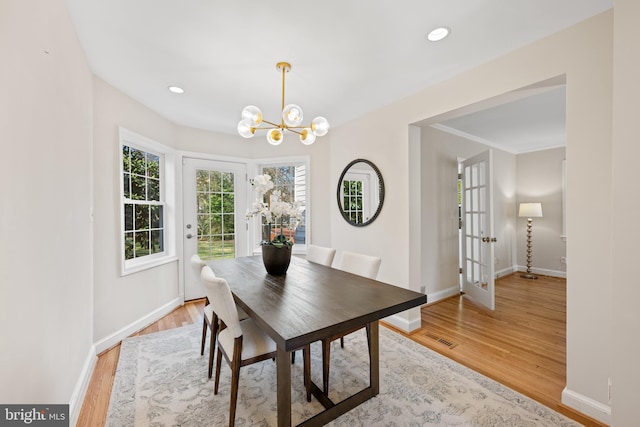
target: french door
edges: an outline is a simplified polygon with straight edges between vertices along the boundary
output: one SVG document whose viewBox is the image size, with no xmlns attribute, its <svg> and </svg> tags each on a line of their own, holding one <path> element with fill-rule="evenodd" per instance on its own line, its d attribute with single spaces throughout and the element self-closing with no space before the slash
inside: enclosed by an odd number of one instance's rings
<svg viewBox="0 0 640 427">
<path fill-rule="evenodd" d="M 495 310 L 495 289 L 494 244 L 496 240 L 493 236 L 494 231 L 493 222 L 492 178 L 492 151 L 489 150 L 462 162 L 462 242 L 462 289 L 468 297 L 491 310 Z"/>
<path fill-rule="evenodd" d="M 183 204 L 184 214 L 183 237 L 185 301 L 204 297 L 204 291 L 197 276 L 189 264 L 191 256 L 197 253 L 204 261 L 247 255 L 247 230 L 245 218 L 246 208 L 246 164 L 199 159 L 185 158 L 183 162 Z"/>
</svg>

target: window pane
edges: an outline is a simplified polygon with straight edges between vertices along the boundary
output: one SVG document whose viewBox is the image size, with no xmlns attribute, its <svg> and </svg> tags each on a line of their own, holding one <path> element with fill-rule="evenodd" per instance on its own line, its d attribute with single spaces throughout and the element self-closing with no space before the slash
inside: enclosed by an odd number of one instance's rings
<svg viewBox="0 0 640 427">
<path fill-rule="evenodd" d="M 222 215 L 222 232 L 226 234 L 233 234 L 235 229 L 234 228 L 234 214 L 226 214 Z"/>
<path fill-rule="evenodd" d="M 123 176 L 123 193 L 124 197 L 130 199 L 131 197 L 131 189 L 130 174 L 128 173 L 124 173 Z"/>
<path fill-rule="evenodd" d="M 210 260 L 212 259 L 211 250 L 211 244 L 210 237 L 200 237 L 198 240 L 198 254 L 202 260 Z"/>
<path fill-rule="evenodd" d="M 225 192 L 233 192 L 234 190 L 234 174 L 230 172 L 223 172 L 221 173 L 222 185 L 222 191 Z"/>
<path fill-rule="evenodd" d="M 219 193 L 211 193 L 209 197 L 210 207 L 210 209 L 211 213 L 222 213 L 222 195 Z"/>
<path fill-rule="evenodd" d="M 161 230 L 154 230 L 152 231 L 151 232 L 151 253 L 159 253 L 163 251 L 163 231 Z"/>
<path fill-rule="evenodd" d="M 224 193 L 222 197 L 222 209 L 221 211 L 225 213 L 234 212 L 234 194 L 232 193 Z"/>
<path fill-rule="evenodd" d="M 149 205 L 135 205 L 135 222 L 134 226 L 136 230 L 145 230 L 149 228 Z"/>
<path fill-rule="evenodd" d="M 145 153 L 139 150 L 132 148 L 130 149 L 131 157 L 131 173 L 141 175 L 146 175 L 146 164 Z"/>
<path fill-rule="evenodd" d="M 146 181 L 144 176 L 132 175 L 131 178 L 131 199 L 136 200 L 146 200 Z"/>
<path fill-rule="evenodd" d="M 135 257 L 145 256 L 149 254 L 149 232 L 145 231 L 141 232 L 134 232 L 135 253 Z"/>
<path fill-rule="evenodd" d="M 209 197 L 207 193 L 198 193 L 197 196 L 197 212 L 200 213 L 209 213 Z"/>
<path fill-rule="evenodd" d="M 149 178 L 147 181 L 147 200 L 154 201 L 160 201 L 160 181 L 157 179 Z"/>
<path fill-rule="evenodd" d="M 163 225 L 162 220 L 162 206 L 151 206 L 150 209 L 151 228 L 157 229 L 158 228 L 162 228 Z"/>
<path fill-rule="evenodd" d="M 125 231 L 132 231 L 134 228 L 134 223 L 133 218 L 134 208 L 133 204 L 125 204 L 124 207 L 124 217 Z"/>
<path fill-rule="evenodd" d="M 131 168 L 130 153 L 130 148 L 127 146 L 123 146 L 122 154 L 123 158 L 123 172 L 130 172 Z"/>
<path fill-rule="evenodd" d="M 147 153 L 147 176 L 151 178 L 158 179 L 159 179 L 159 163 L 160 161 L 159 156 L 153 154 Z"/>
<path fill-rule="evenodd" d="M 210 175 L 208 170 L 197 170 L 196 173 L 196 191 L 199 192 L 205 192 L 209 191 L 209 175 Z"/>
<path fill-rule="evenodd" d="M 211 220 L 211 234 L 213 235 L 217 235 L 222 234 L 222 215 L 217 214 L 213 214 L 210 216 Z"/>
<path fill-rule="evenodd" d="M 125 248 L 125 260 L 131 259 L 134 258 L 134 245 L 133 232 L 129 232 L 124 234 Z"/>
<path fill-rule="evenodd" d="M 211 234 L 210 231 L 210 215 L 208 214 L 198 214 L 197 216 L 198 230 L 198 235 L 201 236 L 207 236 Z"/>
<path fill-rule="evenodd" d="M 211 171 L 210 176 L 210 186 L 209 191 L 214 192 L 220 192 L 222 188 L 221 179 L 221 172 L 217 171 Z"/>
</svg>

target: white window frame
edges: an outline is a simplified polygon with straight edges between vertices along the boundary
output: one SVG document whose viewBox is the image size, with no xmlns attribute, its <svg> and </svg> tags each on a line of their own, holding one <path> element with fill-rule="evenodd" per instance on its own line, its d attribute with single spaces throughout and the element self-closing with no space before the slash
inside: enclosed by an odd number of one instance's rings
<svg viewBox="0 0 640 427">
<path fill-rule="evenodd" d="M 119 132 L 118 157 L 119 163 L 118 167 L 119 173 L 119 198 L 120 226 L 119 233 L 121 275 L 124 276 L 171 262 L 177 260 L 176 251 L 175 227 L 176 221 L 176 154 L 174 149 L 124 128 L 120 127 Z M 124 195 L 123 146 L 131 147 L 159 156 L 160 160 L 160 202 L 163 207 L 163 252 L 125 260 L 125 224 L 124 205 L 127 201 Z"/>
<path fill-rule="evenodd" d="M 306 196 L 305 208 L 306 212 L 305 217 L 305 244 L 294 243 L 291 253 L 298 254 L 306 254 L 308 245 L 311 237 L 311 205 L 310 160 L 310 156 L 293 156 L 289 157 L 256 159 L 253 166 L 254 174 L 248 177 L 253 178 L 256 174 L 261 174 L 264 167 L 291 166 L 298 164 L 304 164 L 306 172 L 305 187 L 305 198 Z M 249 229 L 250 247 L 254 254 L 261 254 L 261 249 L 259 243 L 261 239 L 261 218 L 256 217 L 250 222 Z M 251 206 L 256 199 L 256 195 L 255 191 L 249 191 L 249 195 L 250 199 L 247 206 Z M 248 172 L 253 168 L 248 167 Z"/>
</svg>

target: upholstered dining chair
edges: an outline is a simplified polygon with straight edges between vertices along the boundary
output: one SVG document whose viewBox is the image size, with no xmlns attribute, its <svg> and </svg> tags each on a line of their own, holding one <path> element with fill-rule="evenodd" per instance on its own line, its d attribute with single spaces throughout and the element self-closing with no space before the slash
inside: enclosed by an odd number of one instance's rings
<svg viewBox="0 0 640 427">
<path fill-rule="evenodd" d="M 347 251 L 343 251 L 339 269 L 368 278 L 375 279 L 379 271 L 381 262 L 381 258 Z M 330 358 L 331 342 L 339 338 L 341 346 L 344 349 L 344 337 L 363 328 L 359 327 L 340 334 L 329 337 L 322 340 L 323 377 L 323 393 L 328 396 L 328 389 L 330 366 Z M 370 348 L 370 329 L 368 325 L 366 327 L 367 341 Z"/>
<path fill-rule="evenodd" d="M 241 321 L 238 316 L 238 311 L 229 286 L 225 279 L 216 277 L 210 267 L 206 266 L 201 270 L 201 278 L 211 305 L 220 320 L 220 330 L 218 334 L 218 347 L 214 385 L 214 395 L 218 392 L 222 358 L 224 358 L 232 369 L 229 417 L 229 426 L 234 427 L 240 372 L 240 368 L 244 366 L 275 358 L 276 354 L 276 343 L 250 318 Z M 304 365 L 304 383 L 306 388 L 307 400 L 311 401 L 310 359 L 309 345 L 303 349 Z"/>
<path fill-rule="evenodd" d="M 307 252 L 306 259 L 311 262 L 312 262 L 326 266 L 331 266 L 336 252 L 336 248 L 323 247 L 309 244 L 307 248 Z"/>
<path fill-rule="evenodd" d="M 308 244 L 306 258 L 308 261 L 330 267 L 332 265 L 336 250 L 335 248 L 324 247 L 315 245 Z M 295 362 L 295 351 L 291 353 L 291 361 L 293 365 Z"/>
<path fill-rule="evenodd" d="M 203 312 L 203 323 L 201 347 L 201 355 L 204 354 L 207 330 L 211 331 L 210 337 L 208 371 L 208 378 L 212 378 L 213 367 L 213 363 L 215 352 L 215 347 L 217 334 L 219 327 L 219 322 L 218 317 L 214 311 L 207 296 L 205 294 L 205 306 Z M 206 266 L 206 263 L 202 260 L 198 254 L 194 254 L 190 259 L 190 263 L 196 280 L 201 281 L 201 269 Z M 241 320 L 250 317 L 238 306 L 238 313 Z"/>
</svg>

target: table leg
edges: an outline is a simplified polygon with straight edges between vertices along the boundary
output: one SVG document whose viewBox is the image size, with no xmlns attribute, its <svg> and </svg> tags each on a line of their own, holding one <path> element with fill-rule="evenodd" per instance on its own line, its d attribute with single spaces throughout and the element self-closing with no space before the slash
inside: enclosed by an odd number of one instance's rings
<svg viewBox="0 0 640 427">
<path fill-rule="evenodd" d="M 379 394 L 379 325 L 377 320 L 370 323 L 369 333 L 370 337 L 370 386 L 373 390 L 374 396 Z"/>
<path fill-rule="evenodd" d="M 278 346 L 276 354 L 277 374 L 277 419 L 279 427 L 291 427 L 291 369 L 290 354 L 285 349 Z"/>
</svg>

